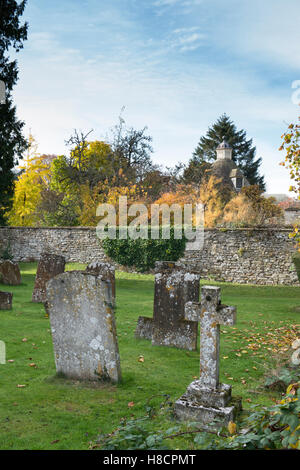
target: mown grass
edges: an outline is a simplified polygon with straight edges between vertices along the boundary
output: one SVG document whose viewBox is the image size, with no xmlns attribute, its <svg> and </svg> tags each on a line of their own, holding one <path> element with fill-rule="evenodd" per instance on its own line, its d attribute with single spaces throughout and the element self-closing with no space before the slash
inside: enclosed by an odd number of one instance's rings
<svg viewBox="0 0 300 470">
<path fill-rule="evenodd" d="M 0 449 L 88 449 L 91 442 L 95 441 L 100 433 L 109 433 L 119 425 L 121 418 L 133 415 L 137 417 L 144 415 L 146 401 L 154 395 L 153 403 L 157 405 L 164 400 L 162 394 L 169 394 L 174 402 L 180 396 L 199 371 L 199 350 L 194 352 L 163 347 L 153 347 L 149 341 L 134 339 L 134 332 L 139 315 L 152 316 L 153 304 L 153 276 L 116 272 L 117 301 L 116 318 L 123 380 L 119 385 L 101 384 L 86 384 L 61 378 L 56 376 L 49 320 L 46 316 L 43 305 L 31 303 L 36 267 L 36 263 L 21 263 L 22 285 L 13 287 L 0 285 L 0 290 L 8 290 L 14 293 L 13 311 L 0 311 L 0 339 L 6 343 L 6 364 L 0 365 Z M 222 288 L 222 302 L 237 306 L 238 318 L 235 327 L 221 327 L 221 351 L 220 378 L 222 382 L 232 384 L 233 395 L 242 397 L 245 410 L 254 403 L 270 405 L 278 396 L 278 392 L 268 391 L 262 386 L 264 376 L 281 350 L 287 349 L 291 338 L 296 335 L 299 327 L 299 314 L 300 296 L 298 287 L 261 287 L 218 283 Z M 161 429 L 174 426 L 169 417 L 153 424 Z M 183 437 L 173 442 L 174 448 L 185 449 L 190 445 Z M 69 264 L 66 269 L 80 269 L 83 265 Z M 201 280 L 202 284 L 217 284 Z M 144 356 L 144 362 L 138 362 L 140 356 Z"/>
</svg>

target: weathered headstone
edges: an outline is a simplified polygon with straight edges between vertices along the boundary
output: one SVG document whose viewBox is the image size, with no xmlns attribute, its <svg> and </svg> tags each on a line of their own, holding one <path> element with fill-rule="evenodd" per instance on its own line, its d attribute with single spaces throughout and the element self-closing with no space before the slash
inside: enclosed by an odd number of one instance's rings
<svg viewBox="0 0 300 470">
<path fill-rule="evenodd" d="M 185 266 L 178 262 L 157 262 L 155 266 L 156 272 L 155 278 L 154 307 L 153 319 L 146 317 L 139 317 L 135 335 L 138 338 L 142 338 L 151 339 L 153 345 L 158 345 L 171 346 L 184 349 L 193 350 L 197 350 L 197 343 L 198 327 L 197 323 L 185 320 L 185 304 L 188 300 L 199 301 L 199 291 L 200 275 L 195 272 L 190 272 Z"/>
<path fill-rule="evenodd" d="M 120 358 L 118 348 L 114 311 L 112 303 L 112 291 L 110 282 L 103 281 L 100 276 L 83 271 L 71 271 L 59 275 L 49 281 L 47 285 L 47 298 L 53 341 L 57 373 L 62 373 L 67 377 L 82 380 L 103 380 L 108 379 L 114 382 L 121 381 Z"/>
<path fill-rule="evenodd" d="M 292 344 L 292 348 L 294 351 L 291 357 L 291 362 L 293 366 L 299 366 L 300 364 L 300 338 L 297 338 Z"/>
<path fill-rule="evenodd" d="M 64 272 L 66 260 L 63 256 L 50 253 L 42 253 L 42 254 L 38 263 L 37 271 L 36 275 L 34 288 L 32 296 L 32 302 L 46 302 L 46 285 L 48 281 L 57 275 Z"/>
<path fill-rule="evenodd" d="M 200 378 L 191 383 L 188 387 L 185 394 L 175 403 L 175 413 L 178 419 L 183 420 L 191 420 L 200 423 L 205 426 L 215 420 L 219 420 L 221 426 L 226 425 L 231 421 L 233 421 L 237 411 L 241 408 L 241 403 L 233 404 L 231 394 L 231 386 L 226 384 L 219 384 L 219 358 L 220 336 L 220 324 L 225 325 L 233 325 L 236 320 L 236 311 L 235 307 L 226 306 L 221 304 L 220 295 L 220 288 L 212 286 L 203 286 L 201 292 L 201 303 L 197 302 L 188 302 L 185 309 L 186 313 L 186 318 L 191 321 L 200 322 Z"/>
<path fill-rule="evenodd" d="M 21 276 L 19 267 L 18 263 L 13 262 L 10 260 L 1 260 L 0 263 L 0 282 L 7 285 L 17 285 L 21 284 Z"/>
<path fill-rule="evenodd" d="M 116 289 L 115 288 L 115 267 L 112 265 L 108 263 L 102 262 L 92 262 L 87 266 L 86 271 L 97 275 L 98 276 L 100 276 L 103 280 L 108 281 L 111 283 L 112 293 L 113 305 L 115 306 Z"/>
<path fill-rule="evenodd" d="M 0 310 L 11 310 L 12 308 L 12 302 L 13 294 L 9 292 L 6 292 L 0 291 Z"/>
</svg>

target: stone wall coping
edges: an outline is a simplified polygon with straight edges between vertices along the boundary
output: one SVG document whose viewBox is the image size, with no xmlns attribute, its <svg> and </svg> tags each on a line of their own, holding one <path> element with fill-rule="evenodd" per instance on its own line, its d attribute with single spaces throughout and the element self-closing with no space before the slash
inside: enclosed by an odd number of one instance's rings
<svg viewBox="0 0 300 470">
<path fill-rule="evenodd" d="M 52 226 L 48 227 L 42 226 L 44 227 L 22 226 L 0 226 L 0 231 L 1 229 L 18 230 L 68 230 L 87 230 L 85 231 L 92 230 L 96 231 L 96 227 L 88 226 L 73 226 L 67 227 L 69 226 L 62 226 L 54 227 Z"/>
<path fill-rule="evenodd" d="M 246 232 L 251 232 L 255 231 L 260 232 L 272 232 L 276 231 L 281 232 L 289 232 L 294 229 L 292 225 L 290 226 L 283 226 L 261 227 L 254 227 L 232 228 L 223 227 L 211 228 L 205 228 L 204 231 L 207 232 L 241 232 L 245 231 Z M 0 230 L 2 229 L 15 230 L 35 230 L 33 231 L 40 230 L 75 230 L 96 231 L 96 227 L 92 226 L 73 226 L 69 227 L 67 226 L 49 227 L 15 226 L 0 226 Z"/>
</svg>

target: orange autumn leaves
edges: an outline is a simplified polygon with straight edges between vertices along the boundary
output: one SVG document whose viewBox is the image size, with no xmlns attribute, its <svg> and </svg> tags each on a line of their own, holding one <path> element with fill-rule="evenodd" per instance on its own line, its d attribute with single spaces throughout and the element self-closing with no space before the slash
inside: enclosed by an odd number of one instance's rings
<svg viewBox="0 0 300 470">
<path fill-rule="evenodd" d="M 282 325 L 276 328 L 274 322 L 263 321 L 262 325 L 257 325 L 253 321 L 251 325 L 251 330 L 245 329 L 243 331 L 235 329 L 230 333 L 230 339 L 224 341 L 230 341 L 231 346 L 239 343 L 239 348 L 233 348 L 231 352 L 240 357 L 247 354 L 263 358 L 271 353 L 276 355 L 281 354 L 285 354 L 291 350 L 291 345 L 300 336 L 300 324 Z"/>
</svg>

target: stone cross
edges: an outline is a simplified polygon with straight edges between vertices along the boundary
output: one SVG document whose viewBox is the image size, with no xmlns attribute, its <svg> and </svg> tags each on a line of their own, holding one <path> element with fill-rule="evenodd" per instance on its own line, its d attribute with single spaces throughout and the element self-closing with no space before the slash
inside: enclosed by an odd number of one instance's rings
<svg viewBox="0 0 300 470">
<path fill-rule="evenodd" d="M 203 286 L 201 290 L 201 302 L 187 302 L 185 305 L 185 319 L 196 323 L 200 321 L 200 379 L 193 382 L 187 387 L 186 391 L 175 403 L 174 411 L 177 419 L 186 421 L 191 420 L 198 423 L 205 429 L 209 426 L 217 429 L 221 426 L 227 426 L 230 421 L 234 421 L 236 416 L 242 405 L 240 399 L 232 399 L 231 394 L 231 386 L 226 384 L 219 384 L 219 357 L 220 335 L 220 325 L 233 325 L 236 320 L 236 309 L 233 307 L 222 305 L 220 299 L 220 288 L 212 286 Z"/>
<path fill-rule="evenodd" d="M 185 308 L 185 319 L 191 321 L 200 322 L 200 376 L 199 385 L 204 388 L 217 389 L 219 385 L 219 359 L 220 337 L 220 325 L 234 325 L 236 321 L 236 308 L 234 307 L 221 305 L 220 294 L 221 291 L 219 287 L 211 286 L 203 286 L 201 290 L 201 303 L 197 302 L 187 302 Z"/>
</svg>

